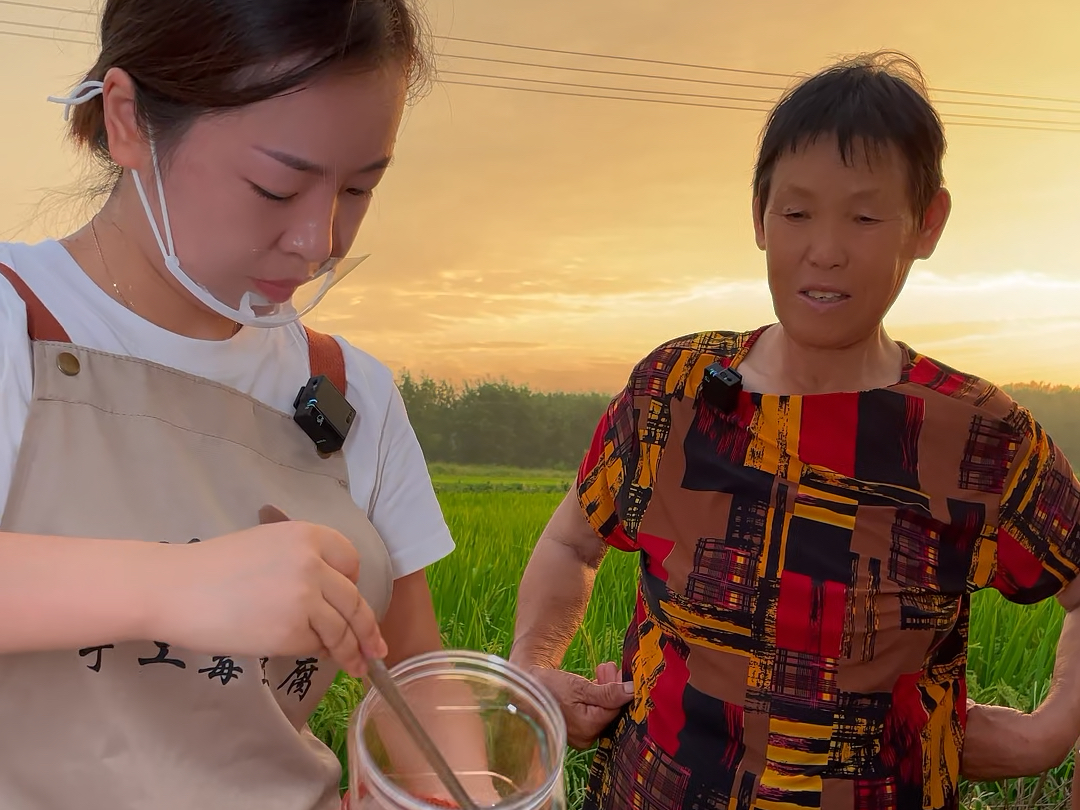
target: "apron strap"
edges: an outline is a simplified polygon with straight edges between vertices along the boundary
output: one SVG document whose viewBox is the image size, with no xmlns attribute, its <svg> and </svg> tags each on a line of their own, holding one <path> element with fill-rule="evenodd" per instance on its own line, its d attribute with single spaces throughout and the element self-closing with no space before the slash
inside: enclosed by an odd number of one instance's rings
<svg viewBox="0 0 1080 810">
<path fill-rule="evenodd" d="M 48 341 L 66 343 L 71 343 L 70 339 L 66 332 L 57 320 L 14 270 L 0 263 L 0 273 L 11 285 L 24 303 L 26 308 L 29 338 L 33 341 Z"/>
<path fill-rule="evenodd" d="M 343 351 L 339 343 L 330 335 L 317 332 L 305 326 L 305 331 L 309 346 L 310 376 L 325 375 L 339 391 L 342 395 L 346 395 L 347 377 Z"/>
</svg>

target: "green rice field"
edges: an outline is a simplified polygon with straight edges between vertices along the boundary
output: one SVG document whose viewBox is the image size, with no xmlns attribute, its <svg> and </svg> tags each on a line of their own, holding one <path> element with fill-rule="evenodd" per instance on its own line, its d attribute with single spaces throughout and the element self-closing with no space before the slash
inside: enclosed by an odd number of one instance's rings
<svg viewBox="0 0 1080 810">
<path fill-rule="evenodd" d="M 429 575 L 446 646 L 508 655 L 512 635 L 516 588 L 535 541 L 574 476 L 572 471 L 519 470 L 432 465 L 432 474 L 443 510 L 457 543 L 456 552 L 433 567 Z M 977 593 L 973 601 L 969 688 L 974 699 L 1030 710 L 1043 698 L 1049 683 L 1063 613 L 1054 600 L 1026 609 L 1005 602 L 994 592 Z M 566 660 L 566 668 L 588 676 L 602 660 L 619 660 L 621 641 L 633 603 L 637 562 L 629 555 L 612 552 L 602 566 L 584 626 L 572 644 Z M 965 806 L 971 810 L 986 808 L 1067 808 L 1072 759 L 1042 778 L 964 786 Z M 360 698 L 358 684 L 343 676 L 337 681 L 313 718 L 312 729 L 344 758 L 344 731 L 350 712 Z M 590 754 L 573 752 L 567 758 L 567 786 L 571 809 L 580 807 Z"/>
</svg>

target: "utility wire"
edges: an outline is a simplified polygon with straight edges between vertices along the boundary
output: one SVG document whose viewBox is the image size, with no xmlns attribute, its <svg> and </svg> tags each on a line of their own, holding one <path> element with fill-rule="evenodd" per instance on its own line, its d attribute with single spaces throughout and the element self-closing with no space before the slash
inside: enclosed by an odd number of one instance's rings
<svg viewBox="0 0 1080 810">
<path fill-rule="evenodd" d="M 515 82 L 572 89 L 576 92 L 549 90 L 545 94 L 628 101 L 636 101 L 759 112 L 768 112 L 764 108 L 705 103 L 711 101 L 772 105 L 776 99 L 768 99 L 634 87 L 625 87 L 450 69 L 442 72 L 447 75 L 498 82 Z M 640 79 L 692 83 L 752 90 L 783 91 L 781 86 L 580 67 L 450 53 L 447 58 L 552 70 Z M 489 40 L 446 36 L 441 39 L 458 43 L 626 62 L 727 72 L 736 74 L 792 79 L 790 74 L 581 51 L 506 43 Z M 984 122 L 986 126 L 1069 132 L 1080 131 L 1072 128 L 1074 122 L 1036 118 L 969 114 L 944 110 L 941 114 L 953 125 L 973 125 Z M 92 40 L 75 39 L 67 36 L 46 36 L 33 31 L 50 31 L 60 34 L 83 34 L 93 37 L 92 31 L 49 24 L 0 19 L 0 25 L 32 30 L 13 31 L 0 28 L 0 35 L 29 39 L 85 45 L 94 45 Z M 941 104 L 1070 115 L 1080 113 L 1080 106 L 1075 110 L 1040 106 L 944 99 Z M 1080 100 L 1027 95 L 938 88 L 937 92 L 1080 105 Z M 19 0 L 0 0 L 0 6 L 73 13 L 96 17 L 98 12 Z M 447 80 L 443 83 L 496 89 L 541 92 L 541 88 Z M 634 93 L 635 97 L 604 95 L 581 92 L 593 90 L 621 94 Z M 637 95 L 657 96 L 666 98 L 638 98 Z"/>
<path fill-rule="evenodd" d="M 752 89 L 767 90 L 782 92 L 786 88 L 775 85 L 766 85 L 666 75 L 581 67 L 468 55 L 455 53 L 443 53 L 441 57 L 479 62 L 537 68 L 559 71 L 670 81 L 685 83 Z M 1018 105 L 995 102 L 981 102 L 964 100 L 938 99 L 936 103 L 941 104 L 1069 114 L 1080 114 L 1080 109 L 1071 109 L 1029 105 Z"/>
<path fill-rule="evenodd" d="M 795 78 L 794 74 L 734 68 L 721 66 L 609 54 L 532 46 L 478 39 L 448 36 L 442 36 L 444 40 L 454 42 L 582 57 L 612 60 L 705 70 L 728 72 L 739 74 L 763 76 L 789 80 Z M 961 89 L 939 88 L 930 88 L 931 92 L 950 93 L 979 96 L 1080 105 L 1080 99 L 1075 99 Z"/>
<path fill-rule="evenodd" d="M 686 93 L 682 92 L 624 87 L 618 87 L 539 79 L 451 70 L 443 70 L 442 74 L 503 81 L 510 80 L 557 86 L 573 87 L 585 89 L 638 93 L 679 97 L 764 104 L 771 105 L 772 101 L 768 99 L 763 99 L 707 94 Z M 768 107 L 759 109 L 763 112 L 768 112 Z"/>
<path fill-rule="evenodd" d="M 738 107 L 730 105 L 716 104 L 655 98 L 642 98 L 619 95 L 603 95 L 596 93 L 573 92 L 568 90 L 553 90 L 534 87 L 522 87 L 503 84 L 484 83 L 455 80 L 443 80 L 443 84 L 536 93 L 541 94 L 629 102 L 652 103 L 680 106 L 741 111 L 761 113 L 768 111 L 757 107 Z M 1028 123 L 1031 119 L 1003 119 L 1005 123 L 985 123 L 997 121 L 995 117 L 967 116 L 970 120 L 953 120 L 946 116 L 942 121 L 949 126 L 972 126 L 993 129 L 1007 129 L 1080 134 L 1080 125 L 1071 128 L 1064 122 L 1045 122 L 1037 120 Z"/>
<path fill-rule="evenodd" d="M 25 2 L 20 2 L 20 0 L 0 0 L 0 6 L 8 6 L 38 10 L 46 10 L 90 16 L 96 18 L 99 16 L 97 11 L 67 7 L 55 6 L 44 4 Z"/>
</svg>

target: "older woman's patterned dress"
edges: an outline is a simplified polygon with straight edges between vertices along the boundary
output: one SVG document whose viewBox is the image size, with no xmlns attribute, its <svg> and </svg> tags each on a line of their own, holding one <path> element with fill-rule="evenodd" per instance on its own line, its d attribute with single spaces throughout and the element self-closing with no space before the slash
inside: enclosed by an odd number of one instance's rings
<svg viewBox="0 0 1080 810">
<path fill-rule="evenodd" d="M 708 364 L 737 365 L 762 330 L 749 333 L 704 333 L 667 343 L 641 362 L 602 420 L 578 477 L 580 502 L 590 523 L 611 546 L 640 554 L 641 572 L 636 609 L 624 643 L 624 676 L 635 681 L 635 700 L 603 737 L 593 766 L 586 807 L 607 810 L 729 810 L 955 808 L 965 719 L 965 672 L 970 593 L 991 586 L 1016 602 L 1034 602 L 1056 595 L 1078 572 L 1080 488 L 1069 464 L 1028 412 L 987 382 L 956 372 L 910 350 L 900 382 L 886 388 L 852 393 L 782 396 L 741 393 L 736 407 L 724 413 L 697 395 Z"/>
</svg>

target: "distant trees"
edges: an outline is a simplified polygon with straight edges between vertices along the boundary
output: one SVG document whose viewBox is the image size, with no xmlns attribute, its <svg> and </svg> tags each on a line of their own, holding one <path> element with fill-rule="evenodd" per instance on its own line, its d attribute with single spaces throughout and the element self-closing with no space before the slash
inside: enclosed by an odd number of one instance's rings
<svg viewBox="0 0 1080 810">
<path fill-rule="evenodd" d="M 541 468 L 576 468 L 589 444 L 594 430 L 611 397 L 607 394 L 543 393 L 505 382 L 481 382 L 457 388 L 445 382 L 423 377 L 418 379 L 404 372 L 398 384 L 412 423 L 428 461 L 468 464 L 489 464 Z"/>
<path fill-rule="evenodd" d="M 1080 388 L 1032 382 L 1002 386 L 1016 401 L 1028 408 L 1078 471 L 1080 471 Z"/>
<path fill-rule="evenodd" d="M 600 393 L 544 393 L 503 381 L 472 383 L 459 387 L 426 377 L 415 378 L 405 371 L 397 381 L 414 428 L 428 461 L 467 464 L 490 464 L 522 467 L 573 469 L 579 464 L 611 396 Z M 1007 385 L 1002 388 L 1031 411 L 1070 460 L 1080 469 L 1080 388 L 1033 383 Z"/>
</svg>

